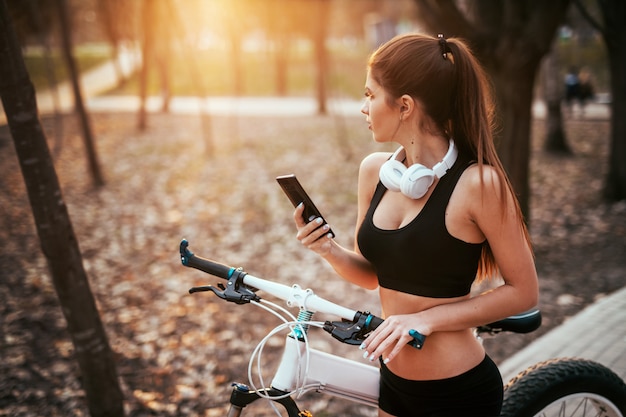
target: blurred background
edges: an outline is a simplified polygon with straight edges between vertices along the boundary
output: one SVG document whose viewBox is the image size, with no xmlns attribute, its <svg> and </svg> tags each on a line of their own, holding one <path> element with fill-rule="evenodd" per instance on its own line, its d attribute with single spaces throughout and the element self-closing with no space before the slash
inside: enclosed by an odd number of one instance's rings
<svg viewBox="0 0 626 417">
<path fill-rule="evenodd" d="M 331 96 L 360 98 L 362 94 L 364 61 L 374 48 L 398 33 L 429 30 L 420 17 L 418 2 L 411 0 L 165 0 L 150 2 L 135 0 L 67 0 L 74 54 L 82 69 L 88 69 L 126 52 L 139 61 L 144 47 L 148 49 L 148 94 L 228 96 L 235 95 L 315 95 L 317 81 L 316 68 L 321 64 L 325 69 L 325 87 Z M 39 89 L 50 86 L 50 69 L 56 81 L 62 81 L 67 75 L 62 60 L 59 22 L 54 1 L 8 0 L 30 75 Z M 608 92 L 609 85 L 606 50 L 601 34 L 572 6 L 559 28 L 554 50 L 558 57 L 560 75 L 564 77 L 568 69 L 586 67 L 594 77 L 599 92 Z M 122 94 L 139 94 L 139 72 L 110 92 Z M 325 46 L 326 54 L 319 54 L 320 42 Z"/>
<path fill-rule="evenodd" d="M 485 1 L 371 0 L 1 0 L 13 25 L 0 25 L 3 38 L 15 32 L 18 48 L 0 58 L 0 89 L 6 114 L 0 114 L 0 371 L 0 415 L 25 416 L 127 415 L 132 416 L 225 416 L 231 381 L 245 381 L 249 355 L 260 339 L 278 323 L 248 306 L 233 306 L 207 294 L 188 296 L 191 285 L 214 284 L 215 278 L 181 267 L 177 247 L 184 236 L 198 255 L 239 266 L 258 276 L 312 288 L 320 295 L 354 309 L 378 311 L 376 292 L 359 289 L 339 279 L 325 263 L 296 243 L 291 206 L 273 178 L 295 172 L 346 247 L 352 247 L 356 212 L 356 180 L 359 163 L 370 152 L 393 149 L 393 144 L 374 144 L 360 109 L 368 54 L 394 35 L 413 31 L 465 38 L 492 78 L 498 105 L 497 148 L 517 192 L 531 231 L 541 287 L 542 329 L 529 335 L 506 335 L 484 343 L 497 364 L 600 298 L 623 287 L 626 270 L 626 124 L 626 53 L 621 46 L 626 27 L 624 0 Z M 8 124 L 16 110 L 5 97 L 27 95 L 30 77 L 38 99 L 31 133 L 25 135 Z M 375 411 L 339 400 L 311 395 L 303 404 L 318 415 L 375 415 Z M 43 233 L 38 215 L 58 210 L 61 195 L 68 226 L 55 235 Z M 45 144 L 39 159 L 48 171 L 39 177 L 20 154 L 22 144 Z M 103 349 L 94 354 L 73 321 L 86 316 Z M 356 352 L 322 335 L 316 347 L 350 357 Z M 266 347 L 267 370 L 270 374 L 281 353 L 279 339 Z M 24 62 L 28 77 L 3 77 Z M 260 403 L 250 415 L 275 415 L 269 407 Z M 67 247 L 70 254 L 55 260 L 52 249 Z M 32 198 L 42 189 L 52 196 L 47 202 Z M 72 281 L 83 270 L 85 281 Z"/>
</svg>

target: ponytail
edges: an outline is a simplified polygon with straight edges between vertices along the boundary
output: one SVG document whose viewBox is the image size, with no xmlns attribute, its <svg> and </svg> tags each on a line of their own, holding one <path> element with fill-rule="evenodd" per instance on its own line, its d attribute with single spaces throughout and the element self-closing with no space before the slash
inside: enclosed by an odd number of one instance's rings
<svg viewBox="0 0 626 417">
<path fill-rule="evenodd" d="M 453 106 L 451 118 L 452 134 L 460 151 L 472 156 L 477 163 L 480 173 L 481 183 L 483 187 L 483 165 L 488 165 L 495 169 L 499 180 L 500 188 L 499 193 L 502 197 L 505 208 L 508 202 L 507 195 L 515 195 L 512 186 L 498 155 L 494 144 L 493 135 L 495 128 L 495 104 L 492 91 L 492 86 L 486 73 L 467 45 L 462 41 L 456 38 L 452 38 L 446 41 L 454 60 L 456 92 L 453 101 Z M 499 272 L 490 246 L 486 243 L 483 248 L 478 270 L 477 277 L 481 279 L 495 276 Z M 525 224 L 522 220 L 520 225 L 527 240 L 530 245 L 530 237 Z M 517 199 L 512 198 L 519 219 L 523 218 Z M 502 216 L 506 215 L 503 209 Z"/>
</svg>

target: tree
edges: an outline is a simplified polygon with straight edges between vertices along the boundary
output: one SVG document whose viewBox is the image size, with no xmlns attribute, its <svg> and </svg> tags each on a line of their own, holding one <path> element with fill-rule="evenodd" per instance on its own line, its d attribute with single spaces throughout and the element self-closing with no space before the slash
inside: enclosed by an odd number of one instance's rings
<svg viewBox="0 0 626 417">
<path fill-rule="evenodd" d="M 97 4 L 99 12 L 100 18 L 99 20 L 113 50 L 114 64 L 118 82 L 118 86 L 126 82 L 126 77 L 119 60 L 120 53 L 121 35 L 117 25 L 116 18 L 123 15 L 124 11 L 123 9 L 124 5 L 120 1 L 110 0 L 99 0 Z"/>
<path fill-rule="evenodd" d="M 556 30 L 565 15 L 570 0 L 489 1 L 459 2 L 452 0 L 415 0 L 419 10 L 418 17 L 434 33 L 443 33 L 447 36 L 458 36 L 467 40 L 489 73 L 494 84 L 500 129 L 496 139 L 499 154 L 518 195 L 522 209 L 527 218 L 529 213 L 529 186 L 528 175 L 529 169 L 531 110 L 535 80 L 542 57 L 548 52 Z"/>
<path fill-rule="evenodd" d="M 327 114 L 327 76 L 329 69 L 329 59 L 326 44 L 328 18 L 329 16 L 329 0 L 317 0 L 315 14 L 316 18 L 313 20 L 317 23 L 313 29 L 312 35 L 314 47 L 314 54 L 317 72 L 316 83 L 316 95 L 318 106 L 318 114 Z"/>
<path fill-rule="evenodd" d="M 61 191 L 44 132 L 38 117 L 35 91 L 26 69 L 19 44 L 9 17 L 5 0 L 0 0 L 0 95 L 24 179 L 43 254 L 47 260 L 53 283 L 65 316 L 79 365 L 90 412 L 92 417 L 124 416 L 123 399 L 117 376 L 116 365 L 88 283 L 79 248 Z"/>
<path fill-rule="evenodd" d="M 88 159 L 88 164 L 93 182 L 96 187 L 104 185 L 104 179 L 99 164 L 88 114 L 84 104 L 80 84 L 80 75 L 72 53 L 71 31 L 66 0 L 56 0 L 57 7 L 61 30 L 61 38 L 63 46 L 63 53 L 66 63 L 73 88 L 75 107 L 80 120 L 83 132 L 83 137 Z"/>
<path fill-rule="evenodd" d="M 546 104 L 546 138 L 544 144 L 544 149 L 549 152 L 567 154 L 571 154 L 571 150 L 567 142 L 565 133 L 563 127 L 563 120 L 561 107 L 562 97 L 562 81 L 559 73 L 557 48 L 553 47 L 551 52 L 545 57 L 541 71 L 543 96 Z"/>
<path fill-rule="evenodd" d="M 604 197 L 609 201 L 618 201 L 626 199 L 626 120 L 622 115 L 626 114 L 626 3 L 622 0 L 597 0 L 604 24 L 602 25 L 594 18 L 580 0 L 575 0 L 575 4 L 581 12 L 602 35 L 607 47 L 611 79 L 610 83 L 611 89 L 611 135 L 609 157 L 609 168 L 604 189 Z"/>
</svg>

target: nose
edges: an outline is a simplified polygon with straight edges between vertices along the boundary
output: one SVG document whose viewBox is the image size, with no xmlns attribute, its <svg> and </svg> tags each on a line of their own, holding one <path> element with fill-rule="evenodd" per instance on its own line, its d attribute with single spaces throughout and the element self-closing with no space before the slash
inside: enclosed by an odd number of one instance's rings
<svg viewBox="0 0 626 417">
<path fill-rule="evenodd" d="M 369 113 L 369 107 L 368 102 L 369 101 L 365 100 L 360 110 L 364 115 L 368 115 Z"/>
</svg>

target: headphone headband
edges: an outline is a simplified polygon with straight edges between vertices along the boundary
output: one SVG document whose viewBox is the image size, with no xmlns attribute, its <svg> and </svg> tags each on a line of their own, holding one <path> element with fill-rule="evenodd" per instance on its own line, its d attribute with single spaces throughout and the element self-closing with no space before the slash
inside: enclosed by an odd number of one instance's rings
<svg viewBox="0 0 626 417">
<path fill-rule="evenodd" d="M 458 156 L 458 151 L 454 143 L 453 139 L 449 139 L 449 148 L 447 152 L 442 161 L 436 164 L 432 169 L 435 173 L 435 175 L 439 178 L 443 177 L 448 170 L 454 165 Z"/>
</svg>

